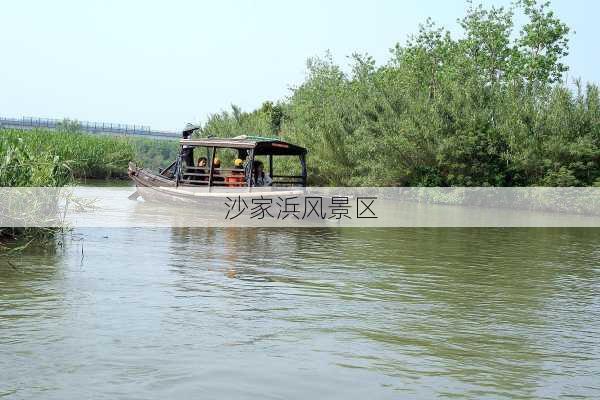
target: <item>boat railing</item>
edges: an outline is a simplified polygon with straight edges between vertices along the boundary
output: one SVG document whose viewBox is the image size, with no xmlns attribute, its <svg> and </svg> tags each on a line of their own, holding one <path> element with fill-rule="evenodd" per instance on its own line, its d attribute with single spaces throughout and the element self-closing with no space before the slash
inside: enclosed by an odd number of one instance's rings
<svg viewBox="0 0 600 400">
<path fill-rule="evenodd" d="M 248 185 L 243 175 L 239 174 L 244 170 L 229 168 L 212 168 L 213 173 L 212 182 L 210 180 L 210 168 L 206 167 L 185 167 L 183 173 L 183 177 L 180 182 L 193 185 L 204 186 L 208 186 L 210 182 L 211 186 L 236 187 L 244 187 Z M 237 172 L 238 174 L 233 174 L 233 172 Z M 244 178 L 241 180 L 238 178 Z"/>
<path fill-rule="evenodd" d="M 231 187 L 243 187 L 247 186 L 247 182 L 244 176 L 239 173 L 244 170 L 233 168 L 212 168 L 213 173 L 212 182 L 210 182 L 210 186 Z M 182 176 L 181 182 L 185 184 L 200 186 L 209 186 L 210 174 L 210 168 L 206 167 L 193 167 L 185 167 Z M 305 186 L 305 180 L 303 176 L 295 175 L 272 175 L 273 186 Z"/>
<path fill-rule="evenodd" d="M 305 180 L 303 176 L 275 175 L 271 177 L 273 180 L 273 186 L 305 186 Z"/>
<path fill-rule="evenodd" d="M 243 169 L 229 168 L 213 168 L 213 171 L 224 172 L 244 172 L 244 170 Z M 209 170 L 209 167 L 185 167 L 185 170 L 188 171 Z"/>
</svg>

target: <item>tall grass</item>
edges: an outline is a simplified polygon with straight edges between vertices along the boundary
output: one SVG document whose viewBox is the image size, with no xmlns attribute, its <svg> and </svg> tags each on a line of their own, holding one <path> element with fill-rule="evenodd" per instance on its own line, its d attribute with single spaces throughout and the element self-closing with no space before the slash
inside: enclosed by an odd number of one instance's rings
<svg viewBox="0 0 600 400">
<path fill-rule="evenodd" d="M 0 138 L 0 186 L 5 187 L 58 187 L 66 185 L 73 181 L 73 176 L 67 162 L 57 155 L 47 150 L 40 150 L 38 146 L 33 146 L 31 140 L 25 140 L 17 135 L 9 134 L 3 129 Z M 55 232 L 55 229 L 40 228 L 0 227 L 0 251 L 8 249 L 17 249 L 21 247 L 19 242 L 34 240 L 45 240 L 51 238 Z M 33 213 L 36 206 L 36 199 L 26 199 L 31 205 Z M 11 207 L 3 201 L 0 204 L 0 213 L 3 207 Z M 12 246 L 7 245 L 12 242 Z"/>
<path fill-rule="evenodd" d="M 25 140 L 17 135 L 9 134 L 5 135 L 6 131 L 0 131 L 0 186 L 5 187 L 53 187 L 64 186 L 72 181 L 72 173 L 68 162 L 53 152 L 46 150 L 42 150 L 37 146 L 33 146 L 32 140 Z"/>
<path fill-rule="evenodd" d="M 86 178 L 105 179 L 126 176 L 128 162 L 135 158 L 134 148 L 129 139 L 107 136 L 93 135 L 66 131 L 32 130 L 27 131 L 7 129 L 0 129 L 0 140 L 5 142 L 12 141 L 14 149 L 32 160 L 34 170 L 39 169 L 39 166 L 47 164 L 47 158 L 67 167 L 73 178 Z M 19 169 L 21 178 L 16 177 L 15 183 L 25 186 L 29 186 L 27 169 Z M 40 186 L 52 185 L 53 174 L 47 171 L 49 175 L 46 176 L 47 184 L 42 179 L 34 183 Z M 10 184 L 4 186 L 16 186 Z"/>
<path fill-rule="evenodd" d="M 128 162 L 134 158 L 134 150 L 129 140 L 122 138 L 95 136 L 80 133 L 63 131 L 33 130 L 26 131 L 6 129 L 0 129 L 0 187 L 60 187 L 71 184 L 78 178 L 107 178 L 125 176 Z M 24 228 L 0 227 L 0 250 L 23 248 L 21 244 L 33 241 L 43 241 L 51 238 L 58 230 L 50 228 Z M 47 207 L 41 200 L 38 205 L 37 199 L 25 199 L 35 212 L 35 207 Z M 0 213 L 2 206 L 8 206 L 0 202 Z"/>
</svg>

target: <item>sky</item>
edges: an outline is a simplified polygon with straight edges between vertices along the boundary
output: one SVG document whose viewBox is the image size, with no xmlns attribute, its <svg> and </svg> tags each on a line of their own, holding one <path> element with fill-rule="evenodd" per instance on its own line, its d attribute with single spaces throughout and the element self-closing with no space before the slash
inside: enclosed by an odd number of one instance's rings
<svg viewBox="0 0 600 400">
<path fill-rule="evenodd" d="M 149 125 L 156 129 L 179 130 L 188 122 L 203 122 L 208 115 L 236 104 L 250 111 L 268 100 L 276 101 L 289 95 L 291 87 L 303 82 L 307 57 L 322 56 L 329 50 L 339 64 L 348 65 L 347 57 L 355 52 L 369 53 L 381 64 L 387 61 L 390 48 L 417 31 L 419 24 L 429 17 L 454 32 L 459 32 L 456 20 L 465 14 L 466 0 L 320 0 L 230 0 L 196 1 L 190 0 L 146 1 L 50 0 L 3 1 L 0 13 L 0 117 L 30 116 Z M 600 2 L 593 0 L 553 0 L 553 8 L 559 17 L 577 32 L 571 38 L 571 53 L 567 59 L 571 79 L 579 77 L 586 81 L 600 82 L 600 25 L 597 17 L 600 13 Z M 505 5 L 507 0 L 486 0 L 484 4 Z"/>
</svg>

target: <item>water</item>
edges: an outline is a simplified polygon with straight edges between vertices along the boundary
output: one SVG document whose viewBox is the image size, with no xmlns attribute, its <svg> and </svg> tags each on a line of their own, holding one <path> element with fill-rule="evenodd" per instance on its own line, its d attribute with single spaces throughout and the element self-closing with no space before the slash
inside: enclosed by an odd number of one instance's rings
<svg viewBox="0 0 600 400">
<path fill-rule="evenodd" d="M 0 256 L 0 397 L 48 399 L 86 398 L 103 399 L 227 398 L 286 399 L 323 398 L 333 399 L 466 397 L 471 398 L 599 398 L 600 388 L 600 230 L 587 229 L 346 229 L 293 230 L 275 229 L 79 229 L 57 241 L 54 253 L 35 249 L 19 257 Z"/>
</svg>

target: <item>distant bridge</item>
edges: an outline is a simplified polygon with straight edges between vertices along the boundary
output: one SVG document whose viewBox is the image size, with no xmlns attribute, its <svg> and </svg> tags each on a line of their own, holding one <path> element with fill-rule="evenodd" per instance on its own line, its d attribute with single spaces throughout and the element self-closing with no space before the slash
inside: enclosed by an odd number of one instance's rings
<svg viewBox="0 0 600 400">
<path fill-rule="evenodd" d="M 51 119 L 30 117 L 14 118 L 6 118 L 0 117 L 0 128 L 8 128 L 28 130 L 37 128 L 46 129 L 57 129 L 66 127 L 71 124 L 80 131 L 95 134 L 100 134 L 122 136 L 136 136 L 163 139 L 177 139 L 181 137 L 180 133 L 172 131 L 156 130 L 152 130 L 149 126 L 139 125 L 116 124 L 112 123 Z"/>
</svg>

